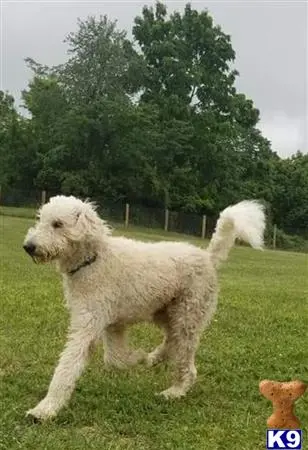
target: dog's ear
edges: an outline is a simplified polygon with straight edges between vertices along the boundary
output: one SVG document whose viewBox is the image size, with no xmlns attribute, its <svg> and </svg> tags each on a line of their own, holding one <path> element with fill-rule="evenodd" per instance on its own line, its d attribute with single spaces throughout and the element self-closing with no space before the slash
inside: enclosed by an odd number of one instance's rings
<svg viewBox="0 0 308 450">
<path fill-rule="evenodd" d="M 91 204 L 85 203 L 83 208 L 76 213 L 76 228 L 82 233 L 93 233 L 94 229 L 96 229 L 100 219 L 99 219 L 98 215 L 95 210 L 92 206 Z"/>
<path fill-rule="evenodd" d="M 87 235 L 89 236 L 93 236 L 98 233 L 101 235 L 105 234 L 110 234 L 110 230 L 107 224 L 101 219 L 96 211 L 95 205 L 89 202 L 85 202 L 82 208 L 76 212 L 76 224 L 74 228 L 74 234 L 76 235 L 76 239 L 78 240 Z"/>
</svg>

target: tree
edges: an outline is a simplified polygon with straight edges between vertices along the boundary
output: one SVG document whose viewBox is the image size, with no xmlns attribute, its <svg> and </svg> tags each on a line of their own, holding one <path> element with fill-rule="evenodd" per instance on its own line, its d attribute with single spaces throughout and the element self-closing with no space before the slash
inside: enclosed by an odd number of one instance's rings
<svg viewBox="0 0 308 450">
<path fill-rule="evenodd" d="M 276 224 L 287 232 L 294 234 L 300 234 L 308 237 L 308 154 L 298 153 L 287 159 L 277 159 L 275 166 L 274 180 L 275 188 L 273 198 L 273 210 L 274 220 Z"/>
<path fill-rule="evenodd" d="M 31 145 L 31 134 L 29 130 L 29 124 L 28 120 L 20 116 L 17 112 L 14 106 L 14 97 L 0 90 L 0 181 L 0 185 L 4 188 L 12 184 L 16 188 L 25 188 L 25 186 L 31 188 L 35 170 L 35 162 L 33 156 L 33 148 Z"/>
<path fill-rule="evenodd" d="M 60 149 L 63 143 L 63 121 L 65 116 L 68 112 L 69 106 L 62 87 L 56 75 L 51 73 L 47 70 L 43 69 L 32 61 L 28 59 L 28 63 L 35 72 L 34 77 L 29 84 L 28 89 L 22 92 L 22 96 L 25 106 L 31 115 L 30 127 L 32 135 L 35 136 L 35 148 L 37 173 L 34 179 L 34 184 L 41 189 L 46 189 L 47 187 L 51 190 L 59 188 L 61 183 L 61 166 Z M 52 162 L 57 164 L 50 164 Z"/>
<path fill-rule="evenodd" d="M 126 37 L 126 32 L 118 30 L 115 21 L 109 21 L 107 16 L 101 16 L 97 21 L 94 17 L 90 17 L 84 21 L 79 20 L 77 32 L 69 33 L 65 40 L 68 45 L 69 61 L 55 69 L 70 101 L 80 104 L 87 104 L 100 98 L 110 98 L 114 96 L 135 94 L 139 86 L 138 79 L 140 60 L 131 43 Z"/>
<path fill-rule="evenodd" d="M 62 65 L 50 68 L 42 66 L 28 57 L 27 62 L 34 73 L 34 77 L 23 97 L 27 109 L 31 112 L 33 129 L 37 135 L 39 170 L 36 179 L 37 186 L 85 195 L 96 193 L 99 187 L 108 193 L 115 190 L 106 184 L 106 180 L 110 180 L 108 169 L 119 152 L 119 139 L 127 129 L 124 125 L 127 120 L 127 113 L 133 109 L 130 97 L 136 90 L 139 57 L 123 32 L 116 29 L 116 23 L 108 21 L 106 17 L 100 17 L 98 21 L 90 17 L 85 22 L 79 21 L 77 32 L 68 34 L 67 39 L 69 60 Z M 102 182 L 103 175 L 107 175 Z"/>
<path fill-rule="evenodd" d="M 178 207 L 187 205 L 187 189 L 194 192 L 193 199 L 194 209 L 203 209 L 210 213 L 217 212 L 229 202 L 239 200 L 244 179 L 256 164 L 250 157 L 253 151 L 255 159 L 262 159 L 261 153 L 265 158 L 271 158 L 272 154 L 268 142 L 254 129 L 259 119 L 259 112 L 245 95 L 236 92 L 234 84 L 238 72 L 230 68 L 235 56 L 229 36 L 222 32 L 220 26 L 214 26 L 212 18 L 207 11 L 198 12 L 187 5 L 182 15 L 177 12 L 168 17 L 166 5 L 158 2 L 155 7 L 143 7 L 142 16 L 136 18 L 133 33 L 145 61 L 144 83 L 140 103 L 153 103 L 158 105 L 161 133 L 166 138 L 157 159 L 158 171 L 164 181 L 172 205 Z M 183 175 L 188 176 L 189 182 L 185 185 L 181 179 Z M 179 192 L 179 185 L 184 187 Z"/>
<path fill-rule="evenodd" d="M 0 90 L 0 156 L 0 183 L 2 186 L 7 184 L 10 177 L 9 164 L 10 153 L 9 150 L 9 145 L 11 138 L 11 128 L 16 116 L 16 112 L 14 108 L 14 101 L 13 97 L 7 94 Z"/>
<path fill-rule="evenodd" d="M 237 71 L 233 69 L 235 54 L 230 39 L 213 20 L 207 11 L 197 12 L 188 4 L 182 13 L 175 12 L 169 16 L 165 4 L 157 3 L 154 8 L 144 7 L 141 16 L 135 19 L 133 30 L 134 42 L 107 17 L 93 18 L 78 22 L 77 31 L 67 36 L 68 61 L 61 65 L 48 68 L 27 57 L 27 62 L 33 73 L 33 78 L 23 95 L 24 105 L 32 117 L 25 119 L 16 112 L 13 99 L 2 92 L 0 96 L 0 182 L 8 186 L 33 186 L 53 192 L 93 197 L 108 202 L 129 202 L 135 204 L 203 213 L 213 217 L 227 205 L 246 198 L 262 198 L 271 205 L 272 215 L 277 225 L 289 231 L 307 234 L 307 156 L 300 154 L 283 161 L 272 151 L 270 142 L 258 130 L 259 113 L 252 101 L 235 89 Z"/>
</svg>

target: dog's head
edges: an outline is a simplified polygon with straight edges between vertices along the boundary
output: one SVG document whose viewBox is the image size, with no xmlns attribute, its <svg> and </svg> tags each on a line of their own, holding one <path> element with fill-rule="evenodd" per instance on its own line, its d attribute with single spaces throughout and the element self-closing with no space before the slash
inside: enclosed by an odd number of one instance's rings
<svg viewBox="0 0 308 450">
<path fill-rule="evenodd" d="M 109 228 L 100 218 L 96 212 L 94 204 L 71 196 L 57 196 L 51 198 L 49 202 L 41 207 L 37 215 L 37 222 L 34 227 L 30 228 L 25 238 L 23 247 L 28 254 L 32 257 L 35 262 L 46 262 L 67 257 L 77 247 L 79 243 L 93 242 L 98 238 L 103 238 L 103 236 L 109 234 Z"/>
</svg>

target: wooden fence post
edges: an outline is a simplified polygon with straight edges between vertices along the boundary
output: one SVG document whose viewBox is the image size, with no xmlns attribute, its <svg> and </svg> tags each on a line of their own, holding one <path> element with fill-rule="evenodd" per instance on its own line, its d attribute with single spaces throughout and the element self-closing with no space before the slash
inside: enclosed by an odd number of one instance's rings
<svg viewBox="0 0 308 450">
<path fill-rule="evenodd" d="M 206 215 L 203 215 L 202 218 L 202 234 L 201 232 L 202 239 L 204 239 L 206 234 Z"/>
<path fill-rule="evenodd" d="M 125 228 L 127 228 L 129 224 L 129 208 L 130 210 L 129 206 L 131 206 L 127 203 L 126 202 L 125 211 Z"/>
<path fill-rule="evenodd" d="M 277 225 L 274 225 L 273 228 L 273 249 L 276 249 L 276 245 L 277 233 Z"/>
<path fill-rule="evenodd" d="M 167 231 L 168 231 L 169 221 L 169 211 L 166 207 L 165 211 L 165 215 L 164 230 Z"/>
<path fill-rule="evenodd" d="M 41 194 L 41 203 L 43 206 L 46 202 L 46 192 L 44 189 Z"/>
</svg>

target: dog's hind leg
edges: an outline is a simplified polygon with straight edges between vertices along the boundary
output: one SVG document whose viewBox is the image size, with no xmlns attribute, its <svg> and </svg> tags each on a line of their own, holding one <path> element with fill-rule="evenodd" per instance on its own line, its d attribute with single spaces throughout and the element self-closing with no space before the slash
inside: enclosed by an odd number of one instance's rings
<svg viewBox="0 0 308 450">
<path fill-rule="evenodd" d="M 165 308 L 158 311 L 154 314 L 153 318 L 153 322 L 157 325 L 163 330 L 165 335 L 162 343 L 158 346 L 151 352 L 147 356 L 147 365 L 150 367 L 154 366 L 166 360 L 168 355 L 168 351 L 169 335 L 168 337 L 169 329 L 169 325 L 168 320 L 167 309 Z"/>
<path fill-rule="evenodd" d="M 198 293 L 192 293 L 180 299 L 168 307 L 169 326 L 170 328 L 168 335 L 168 357 L 173 364 L 175 373 L 175 380 L 173 386 L 160 393 L 166 398 L 177 398 L 185 395 L 195 382 L 197 377 L 197 371 L 195 365 L 195 354 L 199 344 L 200 335 L 206 324 L 211 318 L 216 307 L 216 295 L 209 294 L 207 299 L 202 298 L 203 295 L 198 298 Z"/>
<path fill-rule="evenodd" d="M 125 326 L 121 325 L 112 325 L 105 329 L 103 334 L 104 350 L 104 362 L 107 366 L 111 366 L 122 369 L 135 365 L 146 360 L 146 353 L 142 350 L 133 350 L 128 347 L 126 334 L 126 330 Z"/>
</svg>

